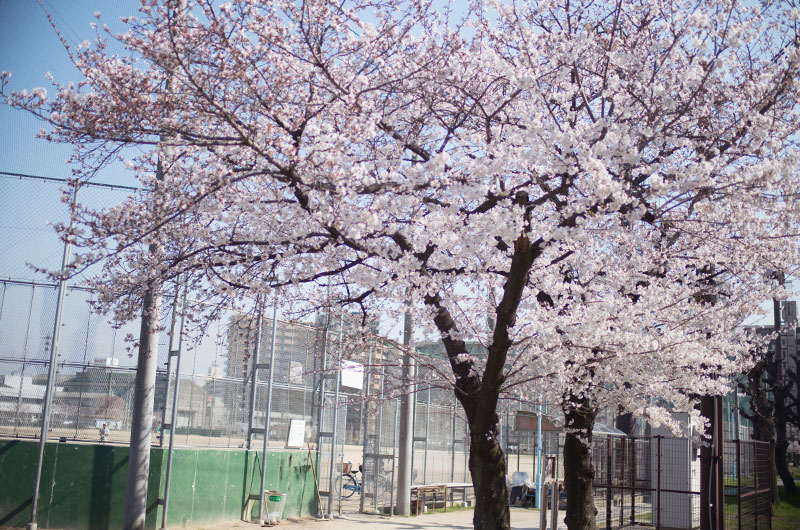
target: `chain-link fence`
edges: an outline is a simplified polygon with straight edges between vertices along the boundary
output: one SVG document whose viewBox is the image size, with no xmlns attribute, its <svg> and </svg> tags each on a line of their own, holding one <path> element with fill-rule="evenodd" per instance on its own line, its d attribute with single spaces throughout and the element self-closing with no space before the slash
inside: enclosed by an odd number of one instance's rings
<svg viewBox="0 0 800 530">
<path fill-rule="evenodd" d="M 166 444 L 170 431 L 180 447 L 285 448 L 293 420 L 303 420 L 302 446 L 316 451 L 319 459 L 319 485 L 324 512 L 358 511 L 385 513 L 395 504 L 398 469 L 398 427 L 401 393 L 414 391 L 412 485 L 471 483 L 468 467 L 469 435 L 463 410 L 435 372 L 435 355 L 418 369 L 416 389 L 402 387 L 400 348 L 387 340 L 347 343 L 347 315 L 321 315 L 313 322 L 300 323 L 240 314 L 227 314 L 209 326 L 204 337 L 183 343 L 169 339 L 175 328 L 174 293 L 167 293 L 162 304 L 152 444 Z M 0 212 L 0 320 L 0 437 L 37 438 L 40 432 L 58 298 L 58 285 L 45 271 L 57 271 L 65 248 L 51 225 L 68 223 L 70 205 L 64 202 L 63 181 L 0 174 L 0 195 L 5 200 Z M 63 303 L 49 437 L 66 441 L 99 442 L 103 423 L 112 431 L 106 443 L 129 443 L 136 367 L 134 344 L 139 334 L 139 321 L 117 327 L 91 310 L 94 295 L 80 276 L 68 281 Z M 684 482 L 694 480 L 694 449 L 684 441 L 661 440 L 658 452 L 650 441 L 597 436 L 593 450 L 596 477 L 609 482 L 598 489 L 598 522 L 652 524 L 655 516 L 670 518 L 670 510 L 658 508 L 653 480 L 659 465 L 652 455 L 672 461 L 686 460 Z M 499 403 L 500 441 L 506 455 L 508 469 L 537 477 L 545 460 L 554 458 L 556 479 L 563 478 L 563 431 L 531 411 L 543 405 L 505 398 Z M 760 521 L 767 503 L 763 487 L 766 480 L 755 467 L 760 446 L 740 445 L 725 485 L 725 494 L 736 492 L 738 521 Z M 135 190 L 105 185 L 83 185 L 76 199 L 85 207 L 99 209 L 118 203 Z M 696 495 L 677 493 L 662 469 L 659 480 L 662 505 L 687 506 L 673 510 L 675 517 L 697 518 Z M 341 358 L 355 355 L 363 364 L 341 364 Z M 348 461 L 363 472 L 344 474 Z M 175 367 L 180 354 L 180 375 Z"/>
<path fill-rule="evenodd" d="M 152 444 L 165 445 L 171 432 L 177 446 L 204 447 L 285 448 L 292 420 L 304 420 L 303 441 L 319 454 L 319 488 L 334 510 L 385 512 L 394 504 L 397 472 L 399 393 L 405 391 L 400 374 L 400 350 L 389 341 L 360 344 L 363 365 L 343 365 L 338 361 L 354 353 L 346 341 L 347 315 L 321 315 L 311 324 L 278 320 L 273 329 L 272 319 L 230 313 L 208 327 L 205 337 L 192 341 L 169 340 L 176 332 L 174 292 L 163 297 L 154 408 Z M 83 208 L 100 209 L 117 204 L 137 189 L 86 183 L 74 197 L 67 194 L 65 181 L 0 173 L 0 194 L 5 200 L 0 213 L 0 238 L 6 246 L 0 254 L 0 437 L 39 438 L 58 299 L 58 283 L 46 272 L 59 270 L 65 247 L 53 227 L 68 224 L 73 199 Z M 90 271 L 67 282 L 61 314 L 49 439 L 99 443 L 104 424 L 110 431 L 103 443 L 128 444 L 130 437 L 139 321 L 117 326 L 91 310 L 94 294 L 85 284 Z M 467 465 L 469 444 L 465 419 L 450 389 L 421 384 L 417 387 L 414 414 L 413 484 L 470 481 Z M 362 463 L 359 494 L 342 499 L 342 470 L 345 462 Z M 435 381 L 434 374 L 420 370 L 419 381 Z"/>
</svg>

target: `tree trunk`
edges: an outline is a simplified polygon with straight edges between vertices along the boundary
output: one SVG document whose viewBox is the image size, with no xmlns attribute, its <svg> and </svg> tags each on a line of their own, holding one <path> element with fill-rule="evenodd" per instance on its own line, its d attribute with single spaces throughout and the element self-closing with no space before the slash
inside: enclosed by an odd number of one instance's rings
<svg viewBox="0 0 800 530">
<path fill-rule="evenodd" d="M 476 410 L 476 419 L 469 424 L 471 445 L 470 447 L 469 464 L 476 499 L 473 519 L 474 529 L 479 530 L 510 529 L 510 515 L 508 503 L 508 491 L 506 481 L 506 465 L 503 452 L 497 438 L 498 430 L 498 418 L 493 406 L 491 410 Z M 477 409 L 489 409 L 486 405 L 478 404 Z"/>
<path fill-rule="evenodd" d="M 616 416 L 615 421 L 615 428 L 623 432 L 629 436 L 633 436 L 635 432 L 636 428 L 636 423 L 632 413 L 624 413 Z"/>
<path fill-rule="evenodd" d="M 722 398 L 718 396 L 702 396 L 700 403 L 700 414 L 708 420 L 704 433 L 705 442 L 700 449 L 700 504 L 702 508 L 700 512 L 700 530 L 706 530 L 717 529 L 722 527 L 725 518 L 723 458 L 724 445 L 723 440 L 724 435 L 722 409 Z"/>
<path fill-rule="evenodd" d="M 787 426 L 784 393 L 782 388 L 774 393 L 775 405 L 775 424 L 776 432 L 775 455 L 775 465 L 778 476 L 779 475 L 784 486 L 785 493 L 792 493 L 797 489 L 789 469 L 787 459 L 788 441 L 786 435 L 786 428 Z"/>
<path fill-rule="evenodd" d="M 590 452 L 593 428 L 596 416 L 596 412 L 585 398 L 579 399 L 573 397 L 564 406 L 566 429 L 566 436 L 564 448 L 564 480 L 567 498 L 567 505 L 565 522 L 569 529 L 580 530 L 596 530 L 596 509 L 594 503 L 593 481 L 594 477 Z"/>
<path fill-rule="evenodd" d="M 769 374 L 772 385 L 774 405 L 774 422 L 776 431 L 775 448 L 775 465 L 777 473 L 781 478 L 786 493 L 793 493 L 796 488 L 787 464 L 786 454 L 788 447 L 786 432 L 787 415 L 785 406 L 787 380 L 784 370 L 784 357 L 787 356 L 787 352 L 782 351 L 781 334 L 782 329 L 781 318 L 780 301 L 774 299 L 773 303 L 775 330 L 778 335 L 775 341 L 775 353 L 769 368 Z M 780 272 L 779 279 L 783 285 L 784 276 Z"/>
</svg>

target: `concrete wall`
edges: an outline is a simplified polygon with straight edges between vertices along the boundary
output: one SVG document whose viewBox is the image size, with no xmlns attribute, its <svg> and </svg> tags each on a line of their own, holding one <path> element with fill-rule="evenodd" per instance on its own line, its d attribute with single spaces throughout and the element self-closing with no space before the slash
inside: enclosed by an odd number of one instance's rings
<svg viewBox="0 0 800 530">
<path fill-rule="evenodd" d="M 121 528 L 129 448 L 124 446 L 47 443 L 40 492 L 38 521 L 41 528 L 88 529 Z M 173 460 L 168 525 L 177 526 L 193 523 L 241 519 L 250 493 L 257 494 L 260 484 L 260 453 L 238 450 L 175 449 Z M 37 452 L 37 441 L 0 440 L 0 526 L 23 527 L 29 520 Z M 317 500 L 311 464 L 307 452 L 268 452 L 266 488 L 288 493 L 284 517 L 317 514 Z M 152 448 L 146 519 L 148 528 L 160 528 L 161 510 L 156 499 L 163 494 L 167 455 L 166 449 Z"/>
</svg>

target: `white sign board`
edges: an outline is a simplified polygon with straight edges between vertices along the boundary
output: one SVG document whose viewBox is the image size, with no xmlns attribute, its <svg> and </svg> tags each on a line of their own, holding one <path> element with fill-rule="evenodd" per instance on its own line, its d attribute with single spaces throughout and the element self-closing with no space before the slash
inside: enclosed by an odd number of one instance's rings
<svg viewBox="0 0 800 530">
<path fill-rule="evenodd" d="M 299 419 L 291 419 L 290 423 L 286 445 L 286 448 L 302 448 L 303 446 L 305 435 L 305 420 Z"/>
<path fill-rule="evenodd" d="M 290 361 L 289 378 L 289 382 L 295 384 L 303 384 L 303 376 L 304 368 L 303 363 L 295 361 Z"/>
<path fill-rule="evenodd" d="M 350 388 L 361 390 L 363 389 L 364 371 L 364 365 L 352 361 L 342 361 L 341 380 L 341 385 Z"/>
</svg>

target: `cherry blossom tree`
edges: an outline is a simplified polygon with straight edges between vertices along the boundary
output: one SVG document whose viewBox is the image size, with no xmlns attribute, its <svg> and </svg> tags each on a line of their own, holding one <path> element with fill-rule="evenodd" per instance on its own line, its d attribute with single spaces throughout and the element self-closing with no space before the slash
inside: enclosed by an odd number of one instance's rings
<svg viewBox="0 0 800 530">
<path fill-rule="evenodd" d="M 800 13 L 791 2 L 673 1 L 474 2 L 457 12 L 424 0 L 227 2 L 197 1 L 180 21 L 170 20 L 168 7 L 147 0 L 120 39 L 129 54 L 110 55 L 104 35 L 71 54 L 85 78 L 75 85 L 56 85 L 52 100 L 43 89 L 16 93 L 2 85 L 10 103 L 40 116 L 53 126 L 48 138 L 74 144 L 81 172 L 119 157 L 139 175 L 147 191 L 108 211 L 81 211 L 82 226 L 72 237 L 86 249 L 73 264 L 74 271 L 101 261 L 100 306 L 124 321 L 140 311 L 142 286 L 183 277 L 199 300 L 235 305 L 278 288 L 300 306 L 313 307 L 329 292 L 368 315 L 414 308 L 417 323 L 438 334 L 446 348 L 449 366 L 440 370 L 466 412 L 471 441 L 469 466 L 476 493 L 475 528 L 509 528 L 505 466 L 498 439 L 497 403 L 504 392 L 545 396 L 562 403 L 568 431 L 565 460 L 569 528 L 595 528 L 589 443 L 596 412 L 609 405 L 671 425 L 670 409 L 691 411 L 699 396 L 727 392 L 729 375 L 746 370 L 753 341 L 736 328 L 764 299 L 780 295 L 764 273 L 773 269 L 791 273 L 797 260 L 797 20 Z M 476 337 L 486 343 L 486 356 L 469 355 L 465 341 Z M 155 179 L 157 159 L 167 177 Z"/>
</svg>

